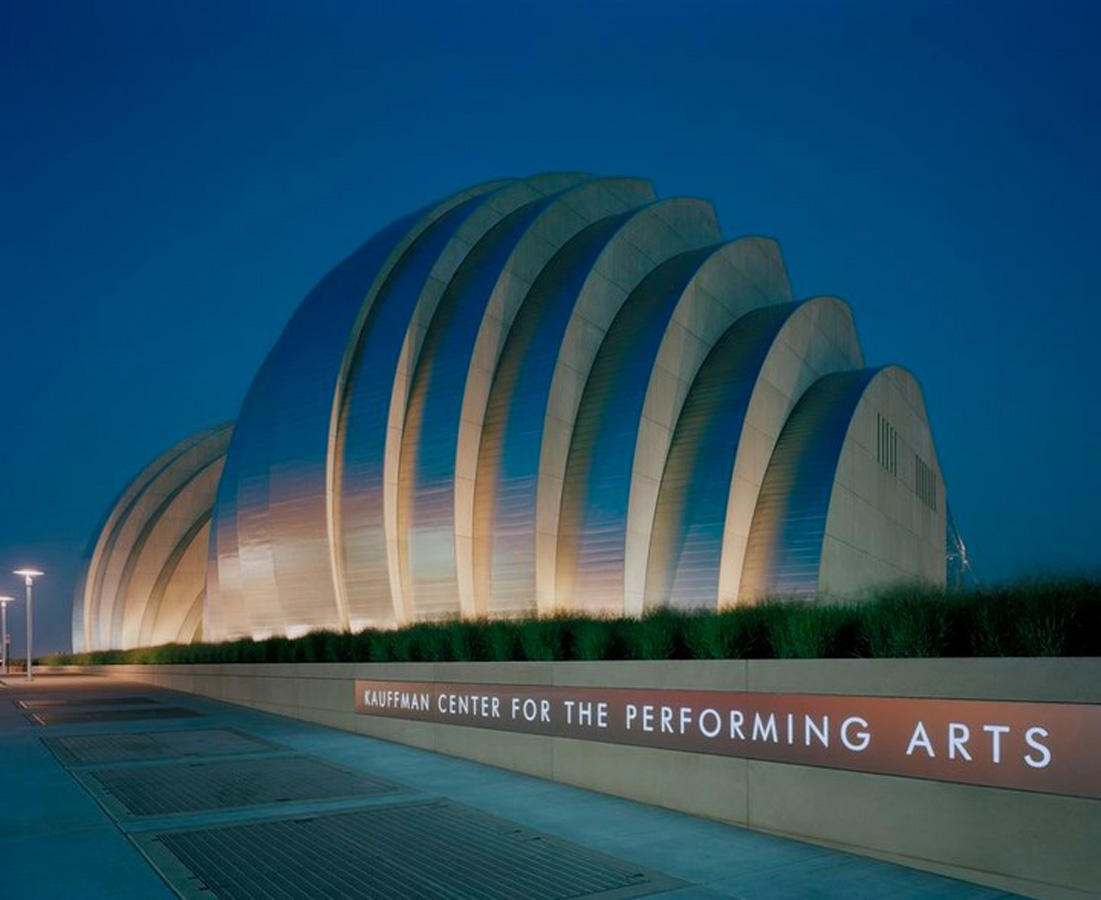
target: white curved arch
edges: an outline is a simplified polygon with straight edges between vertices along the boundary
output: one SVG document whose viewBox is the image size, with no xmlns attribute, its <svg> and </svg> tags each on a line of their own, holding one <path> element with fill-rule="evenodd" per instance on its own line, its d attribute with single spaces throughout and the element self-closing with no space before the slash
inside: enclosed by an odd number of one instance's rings
<svg viewBox="0 0 1101 900">
<path fill-rule="evenodd" d="M 140 646 L 145 621 L 152 631 L 157 623 L 187 615 L 176 607 L 180 603 L 189 610 L 196 594 L 204 590 L 205 568 L 201 563 L 180 570 L 180 542 L 190 543 L 208 519 L 232 426 L 224 425 L 184 440 L 147 467 L 121 495 L 105 518 L 83 578 L 76 591 L 75 603 L 82 608 L 86 629 L 82 646 L 89 650 Z M 174 588 L 166 605 L 164 589 Z M 187 600 L 175 600 L 181 589 Z M 205 557 L 205 545 L 196 554 Z"/>
<path fill-rule="evenodd" d="M 347 627 L 349 612 L 333 578 L 331 471 L 333 417 L 357 323 L 368 313 L 379 289 L 410 245 L 440 218 L 500 187 L 498 181 L 465 190 L 385 227 L 323 277 L 300 304 L 255 377 L 242 404 L 214 509 L 211 533 L 211 569 L 203 618 L 208 636 L 216 639 L 306 631 L 313 627 Z"/>
<path fill-rule="evenodd" d="M 177 591 L 182 590 L 185 596 L 184 603 L 189 606 L 194 594 L 205 585 L 205 570 L 179 569 L 179 556 L 193 541 L 195 534 L 207 521 L 225 458 L 219 456 L 192 474 L 175 495 L 167 498 L 145 524 L 129 553 L 125 577 L 119 586 L 119 601 L 125 610 L 118 645 L 124 648 L 147 645 L 156 624 L 173 618 L 179 611 L 172 607 L 171 601 L 179 601 Z M 169 603 L 165 604 L 165 591 L 174 581 L 185 582 L 169 594 Z"/>
<path fill-rule="evenodd" d="M 702 201 L 677 199 L 659 202 L 634 212 L 599 220 L 567 243 L 543 270 L 513 322 L 490 393 L 480 449 L 475 499 L 476 542 L 476 569 L 495 567 L 490 579 L 489 611 L 497 615 L 554 608 L 554 574 L 560 492 L 573 424 L 584 383 L 606 329 L 629 293 L 657 264 L 678 253 L 713 243 L 719 232 L 712 208 Z"/>
<path fill-rule="evenodd" d="M 205 593 L 206 564 L 210 525 L 209 515 L 197 520 L 177 545 L 170 561 L 162 571 L 152 591 L 141 626 L 137 646 L 152 646 L 172 642 L 189 642 L 201 621 L 202 598 Z"/>
<path fill-rule="evenodd" d="M 410 606 L 418 618 L 475 613 L 472 540 L 474 480 L 482 427 L 493 371 L 514 315 L 544 265 L 571 238 L 596 220 L 649 203 L 654 195 L 648 183 L 621 179 L 594 179 L 525 204 L 497 224 L 473 248 L 446 287 L 426 335 L 411 386 L 402 443 L 398 519 L 408 553 L 403 565 Z"/>
<path fill-rule="evenodd" d="M 719 580 L 719 607 L 737 602 L 745 551 L 757 497 L 772 452 L 784 424 L 798 400 L 812 383 L 826 373 L 863 367 L 863 356 L 849 304 L 835 297 L 819 297 L 804 302 L 782 329 L 762 368 L 747 411 L 730 487 Z"/>
<path fill-rule="evenodd" d="M 646 569 L 658 491 L 677 417 L 699 367 L 716 341 L 736 319 L 752 308 L 791 301 L 791 293 L 778 246 L 765 238 L 742 238 L 716 248 L 675 257 L 648 277 L 626 302 L 606 336 L 586 386 L 571 448 L 559 532 L 559 578 L 563 591 L 603 597 L 605 611 L 637 615 L 643 610 Z M 660 342 L 655 346 L 644 336 L 661 326 Z M 572 579 L 561 562 L 578 557 Z M 641 408 L 624 410 L 641 389 Z"/>
<path fill-rule="evenodd" d="M 183 441 L 168 450 L 143 469 L 121 492 L 99 524 L 85 553 L 74 601 L 74 626 L 73 643 L 74 651 L 98 649 L 101 641 L 98 595 L 105 560 L 113 550 L 120 530 L 132 506 L 151 480 L 173 460 L 210 432 L 202 432 Z"/>
<path fill-rule="evenodd" d="M 486 232 L 522 205 L 582 181 L 587 177 L 576 173 L 551 173 L 507 184 L 454 211 L 454 216 L 418 239 L 394 265 L 349 344 L 350 350 L 343 364 L 336 428 L 332 436 L 331 517 L 335 564 L 352 628 L 408 621 L 413 611 L 406 604 L 400 564 L 401 550 L 398 523 L 398 487 L 403 434 L 412 375 L 418 361 L 425 336 L 442 293 L 464 259 Z"/>
<path fill-rule="evenodd" d="M 849 595 L 898 581 L 919 579 L 943 586 L 945 577 L 945 513 L 942 481 L 920 391 L 914 376 L 898 366 L 832 372 L 810 385 L 785 424 L 765 473 L 747 544 L 741 587 L 742 598 L 827 593 Z M 925 467 L 933 492 L 924 495 L 917 476 L 919 465 Z"/>
<path fill-rule="evenodd" d="M 410 476 L 401 477 L 402 464 L 409 465 L 409 454 L 402 452 L 415 444 L 415 436 L 404 449 L 406 434 L 417 429 L 417 420 L 423 409 L 418 404 L 406 405 L 412 398 L 413 377 L 423 344 L 441 296 L 469 252 L 490 229 L 524 204 L 568 189 L 582 183 L 582 177 L 572 173 L 548 173 L 517 183 L 488 216 L 473 217 L 469 227 L 463 229 L 458 237 L 463 243 L 461 252 L 441 257 L 440 263 L 433 271 L 433 279 L 418 301 L 415 323 L 403 348 L 390 406 L 384 486 L 384 504 L 391 589 L 399 622 L 413 621 L 421 611 L 415 603 L 410 562 L 412 547 L 408 523 L 411 517 Z M 439 615 L 438 609 L 426 610 L 429 615 Z M 456 603 L 455 613 L 461 611 Z"/>
<path fill-rule="evenodd" d="M 805 389 L 824 372 L 860 367 L 860 349 L 847 305 L 833 298 L 817 298 L 807 301 L 759 309 L 739 318 L 718 340 L 699 370 L 678 419 L 659 488 L 647 567 L 645 607 L 668 604 L 684 607 L 731 605 L 736 599 L 746 539 L 764 472 L 783 424 Z"/>
</svg>

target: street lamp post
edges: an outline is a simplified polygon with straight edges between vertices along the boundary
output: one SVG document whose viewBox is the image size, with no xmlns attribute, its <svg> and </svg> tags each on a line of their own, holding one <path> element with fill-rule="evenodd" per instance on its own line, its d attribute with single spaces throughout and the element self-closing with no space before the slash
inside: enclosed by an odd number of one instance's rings
<svg viewBox="0 0 1101 900">
<path fill-rule="evenodd" d="M 2 655 L 2 666 L 4 675 L 9 675 L 8 660 L 8 636 L 6 622 L 6 612 L 7 604 L 15 599 L 9 596 L 0 596 L 0 633 L 0 655 Z"/>
<path fill-rule="evenodd" d="M 32 669 L 33 654 L 32 650 L 33 638 L 33 578 L 43 576 L 43 572 L 30 568 L 24 568 L 13 572 L 15 574 L 23 577 L 26 590 L 27 610 L 26 614 L 27 632 L 27 655 L 26 678 L 29 681 L 33 680 Z"/>
</svg>

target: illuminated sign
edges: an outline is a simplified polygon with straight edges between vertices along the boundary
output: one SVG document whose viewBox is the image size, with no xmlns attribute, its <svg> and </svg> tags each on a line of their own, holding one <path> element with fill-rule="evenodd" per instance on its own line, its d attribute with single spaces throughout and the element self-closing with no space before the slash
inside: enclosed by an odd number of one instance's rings
<svg viewBox="0 0 1101 900">
<path fill-rule="evenodd" d="M 360 714 L 630 745 L 1095 798 L 1101 798 L 1101 765 L 1096 751 L 1101 745 L 1101 705 L 740 692 L 357 680 L 355 708 Z"/>
</svg>

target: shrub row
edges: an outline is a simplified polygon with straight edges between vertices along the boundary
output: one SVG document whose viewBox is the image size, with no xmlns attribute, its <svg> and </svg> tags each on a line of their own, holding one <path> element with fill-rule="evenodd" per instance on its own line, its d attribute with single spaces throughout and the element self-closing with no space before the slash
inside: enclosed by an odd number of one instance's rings
<svg viewBox="0 0 1101 900">
<path fill-rule="evenodd" d="M 1076 580 L 1025 584 L 956 593 L 922 587 L 898 588 L 861 604 L 828 602 L 772 602 L 715 612 L 660 609 L 638 618 L 596 618 L 571 615 L 516 620 L 424 622 L 396 630 L 368 629 L 358 633 L 319 631 L 297 638 L 246 639 L 219 643 L 174 644 L 121 651 L 104 651 L 49 657 L 47 664 L 173 664 L 196 663 L 458 661 L 780 658 L 1019 656 L 1101 656 L 1101 581 Z"/>
</svg>

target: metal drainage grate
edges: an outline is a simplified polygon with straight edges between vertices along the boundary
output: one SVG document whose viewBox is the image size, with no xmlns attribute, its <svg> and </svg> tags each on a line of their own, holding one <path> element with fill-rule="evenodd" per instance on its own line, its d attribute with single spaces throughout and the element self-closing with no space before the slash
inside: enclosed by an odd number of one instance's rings
<svg viewBox="0 0 1101 900">
<path fill-rule="evenodd" d="M 160 764 L 147 766 L 84 771 L 77 774 L 115 817 L 166 815 L 202 811 L 229 809 L 282 802 L 320 800 L 387 793 L 397 788 L 391 783 L 337 767 L 317 759 L 300 756 L 285 756 L 249 759 Z"/>
<path fill-rule="evenodd" d="M 15 701 L 17 706 L 24 709 L 38 709 L 64 707 L 140 705 L 149 705 L 158 704 L 158 700 L 152 698 L 139 696 L 109 696 L 107 697 L 95 697 L 39 699 L 22 699 Z"/>
<path fill-rule="evenodd" d="M 192 710 L 179 707 L 152 707 L 150 708 L 99 710 L 45 710 L 28 713 L 27 718 L 35 724 L 44 725 L 75 724 L 125 721 L 148 719 L 185 718 L 197 717 L 203 714 Z"/>
<path fill-rule="evenodd" d="M 668 877 L 442 800 L 428 803 L 383 805 L 357 811 L 205 829 L 132 836 L 173 888 L 183 896 L 242 900 L 265 897 L 298 898 L 329 897 L 354 898 L 527 898 L 545 900 L 586 897 L 628 897 L 668 890 L 682 884 Z"/>
<path fill-rule="evenodd" d="M 83 735 L 42 739 L 64 765 L 76 765 L 164 759 L 190 756 L 203 757 L 250 753 L 284 749 L 279 745 L 251 735 L 231 729 L 196 729 L 183 731 Z"/>
</svg>

